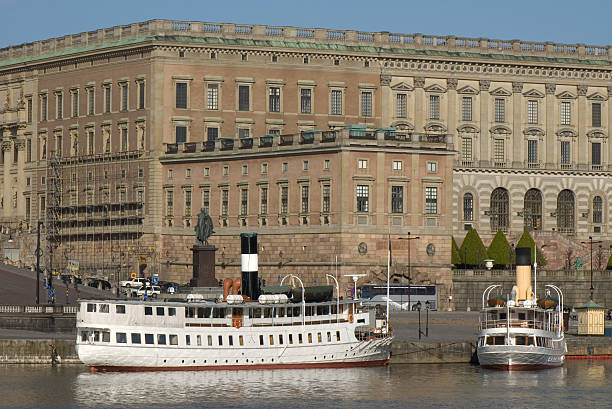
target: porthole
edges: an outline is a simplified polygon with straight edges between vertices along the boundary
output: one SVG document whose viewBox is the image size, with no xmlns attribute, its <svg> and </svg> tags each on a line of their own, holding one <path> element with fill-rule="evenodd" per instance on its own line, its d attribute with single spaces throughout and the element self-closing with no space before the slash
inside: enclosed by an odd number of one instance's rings
<svg viewBox="0 0 612 409">
<path fill-rule="evenodd" d="M 194 365 L 196 361 L 194 359 L 193 361 Z"/>
<path fill-rule="evenodd" d="M 185 361 L 183 359 L 182 361 L 183 365 Z"/>
<path fill-rule="evenodd" d="M 214 363 L 215 363 L 216 365 L 217 361 L 216 359 Z"/>
<path fill-rule="evenodd" d="M 163 362 L 166 363 L 166 362 L 165 358 Z"/>
</svg>

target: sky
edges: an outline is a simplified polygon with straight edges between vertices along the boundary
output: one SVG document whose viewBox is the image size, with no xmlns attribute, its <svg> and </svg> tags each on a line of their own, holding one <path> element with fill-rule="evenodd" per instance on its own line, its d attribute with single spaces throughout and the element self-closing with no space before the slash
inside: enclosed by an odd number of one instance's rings
<svg viewBox="0 0 612 409">
<path fill-rule="evenodd" d="M 108 27 L 155 19 L 177 20 L 355 30 L 362 31 L 384 31 L 409 34 L 415 33 L 469 37 L 483 37 L 503 40 L 546 41 L 561 43 L 580 43 L 598 46 L 612 45 L 611 0 L 514 0 L 510 1 L 492 0 L 387 0 L 383 1 L 369 0 L 304 0 L 300 1 L 286 0 L 218 0 L 162 0 L 106 0 L 102 1 L 80 0 L 0 0 L 0 48 Z"/>
</svg>

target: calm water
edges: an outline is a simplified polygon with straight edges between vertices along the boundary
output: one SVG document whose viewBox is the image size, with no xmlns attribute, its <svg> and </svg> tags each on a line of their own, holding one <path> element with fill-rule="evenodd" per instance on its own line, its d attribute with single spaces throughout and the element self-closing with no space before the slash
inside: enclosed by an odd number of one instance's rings
<svg viewBox="0 0 612 409">
<path fill-rule="evenodd" d="M 0 407 L 7 408 L 264 408 L 493 408 L 612 408 L 612 384 L 607 380 L 612 373 L 612 361 L 569 361 L 564 368 L 535 372 L 501 372 L 485 370 L 465 364 L 449 365 L 394 365 L 386 368 L 192 372 L 154 373 L 90 373 L 80 365 L 55 368 L 35 366 L 0 366 Z"/>
</svg>

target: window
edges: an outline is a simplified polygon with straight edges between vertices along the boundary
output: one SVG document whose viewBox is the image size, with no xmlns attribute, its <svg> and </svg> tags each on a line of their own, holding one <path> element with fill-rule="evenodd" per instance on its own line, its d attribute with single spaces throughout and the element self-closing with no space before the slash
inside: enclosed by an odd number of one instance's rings
<svg viewBox="0 0 612 409">
<path fill-rule="evenodd" d="M 268 208 L 268 188 L 266 187 L 261 187 L 260 192 L 260 214 L 265 215 L 267 214 Z"/>
<path fill-rule="evenodd" d="M 63 94 L 60 92 L 56 94 L 56 100 L 57 106 L 56 119 L 58 119 L 58 120 L 63 118 Z"/>
<path fill-rule="evenodd" d="M 342 115 L 342 91 L 340 90 L 332 90 L 331 93 L 331 114 L 334 115 Z"/>
<path fill-rule="evenodd" d="M 125 152 L 126 151 L 128 150 L 128 129 L 126 128 L 122 128 L 121 131 L 121 150 Z"/>
<path fill-rule="evenodd" d="M 185 190 L 185 205 L 184 214 L 186 217 L 190 217 L 191 215 L 192 201 L 192 191 L 190 190 Z"/>
<path fill-rule="evenodd" d="M 372 116 L 372 92 L 370 91 L 365 91 L 361 93 L 361 115 L 364 117 L 368 117 Z"/>
<path fill-rule="evenodd" d="M 538 104 L 537 100 L 528 100 L 527 108 L 528 110 L 527 114 L 528 118 L 528 123 L 531 124 L 537 124 L 538 122 Z"/>
<path fill-rule="evenodd" d="M 565 189 L 560 192 L 557 199 L 557 228 L 560 233 L 574 233 L 574 228 L 575 218 L 574 214 L 575 210 L 575 201 L 574 194 L 571 190 Z"/>
<path fill-rule="evenodd" d="M 202 193 L 202 208 L 207 212 L 205 213 L 210 213 L 210 189 L 204 189 Z"/>
<path fill-rule="evenodd" d="M 357 212 L 368 212 L 369 194 L 369 185 L 357 185 L 356 195 L 357 203 Z"/>
<path fill-rule="evenodd" d="M 466 193 L 463 197 L 463 220 L 468 221 L 472 221 L 473 219 L 473 195 L 470 193 Z"/>
<path fill-rule="evenodd" d="M 187 168 L 186 171 L 186 178 L 190 178 L 191 176 L 191 168 Z"/>
<path fill-rule="evenodd" d="M 596 195 L 593 199 L 593 223 L 596 224 L 601 224 L 603 220 L 603 201 L 601 197 Z"/>
<path fill-rule="evenodd" d="M 566 165 L 571 163 L 570 142 L 571 141 L 561 141 L 561 164 L 565 164 Z"/>
<path fill-rule="evenodd" d="M 280 112 L 280 88 L 278 87 L 270 87 L 269 90 L 269 111 L 272 112 Z"/>
<path fill-rule="evenodd" d="M 465 121 L 472 121 L 472 97 L 463 97 L 462 100 L 462 120 Z"/>
<path fill-rule="evenodd" d="M 88 303 L 87 306 L 87 312 L 96 312 L 96 304 L 90 303 Z"/>
<path fill-rule="evenodd" d="M 525 195 L 524 202 L 524 225 L 526 229 L 531 230 L 541 230 L 542 226 L 542 194 L 540 190 L 532 188 L 527 191 Z"/>
<path fill-rule="evenodd" d="M 187 97 L 188 89 L 188 84 L 183 82 L 177 82 L 175 86 L 176 88 L 176 108 L 182 109 L 186 109 L 187 107 L 187 103 L 188 95 Z"/>
<path fill-rule="evenodd" d="M 139 95 L 138 102 L 138 108 L 140 109 L 144 109 L 145 107 L 145 82 L 143 81 L 139 81 L 138 84 L 138 91 Z"/>
<path fill-rule="evenodd" d="M 178 143 L 185 143 L 187 138 L 187 127 L 185 126 L 176 126 L 175 129 L 175 142 Z"/>
<path fill-rule="evenodd" d="M 322 212 L 327 213 L 331 212 L 330 211 L 331 193 L 331 187 L 329 184 L 325 184 L 324 186 L 323 184 L 322 203 Z"/>
<path fill-rule="evenodd" d="M 308 88 L 304 88 L 300 89 L 300 112 L 303 114 L 311 114 L 312 112 L 312 90 Z"/>
<path fill-rule="evenodd" d="M 401 186 L 392 186 L 391 205 L 391 212 L 394 213 L 403 213 L 403 187 Z"/>
<path fill-rule="evenodd" d="M 502 139 L 494 139 L 494 162 L 498 164 L 503 164 L 505 161 L 505 151 L 504 140 Z"/>
<path fill-rule="evenodd" d="M 242 175 L 248 175 L 248 166 L 247 164 L 243 164 L 242 167 Z"/>
<path fill-rule="evenodd" d="M 325 161 L 324 159 L 324 170 L 329 170 L 330 168 L 330 160 L 326 159 Z"/>
<path fill-rule="evenodd" d="M 139 333 L 131 333 L 131 343 L 134 344 L 141 344 L 141 334 Z"/>
<path fill-rule="evenodd" d="M 437 187 L 425 187 L 425 214 L 437 214 L 437 191 L 438 191 Z"/>
<path fill-rule="evenodd" d="M 75 89 L 72 93 L 72 117 L 78 117 L 79 113 L 79 91 Z"/>
<path fill-rule="evenodd" d="M 27 139 L 26 142 L 26 162 L 31 162 L 32 160 L 32 139 Z"/>
<path fill-rule="evenodd" d="M 597 142 L 593 142 L 591 145 L 592 155 L 591 161 L 592 165 L 601 165 L 601 143 Z"/>
<path fill-rule="evenodd" d="M 62 155 L 62 137 L 61 135 L 57 135 L 56 138 L 56 156 L 61 157 Z"/>
<path fill-rule="evenodd" d="M 204 175 L 205 177 L 209 177 L 210 175 L 210 169 L 209 167 L 205 167 L 204 170 Z"/>
<path fill-rule="evenodd" d="M 571 103 L 568 101 L 565 101 L 561 102 L 561 113 L 560 111 L 561 116 L 560 121 L 561 119 L 561 125 L 570 125 L 571 123 Z"/>
<path fill-rule="evenodd" d="M 261 166 L 261 173 L 263 174 L 267 174 L 268 172 L 268 163 L 263 163 Z"/>
<path fill-rule="evenodd" d="M 440 97 L 437 95 L 430 95 L 429 102 L 429 118 L 432 120 L 439 120 L 440 118 Z"/>
<path fill-rule="evenodd" d="M 174 334 L 170 334 L 172 335 L 169 335 L 169 344 L 172 345 L 178 345 L 178 335 Z"/>
<path fill-rule="evenodd" d="M 185 335 L 185 344 L 187 345 L 191 345 L 191 342 L 190 335 Z"/>
<path fill-rule="evenodd" d="M 218 110 L 219 108 L 219 84 L 207 84 L 207 109 L 210 110 Z"/>
<path fill-rule="evenodd" d="M 27 123 L 32 123 L 32 119 L 33 115 L 32 110 L 33 112 L 33 106 L 32 99 L 33 98 L 29 97 L 27 99 Z"/>
<path fill-rule="evenodd" d="M 46 94 L 45 94 L 41 96 L 41 121 L 46 121 L 47 119 L 47 105 L 48 99 Z"/>
<path fill-rule="evenodd" d="M 358 162 L 358 169 L 367 169 L 368 161 L 364 159 L 359 159 Z"/>
<path fill-rule="evenodd" d="M 282 172 L 284 173 L 288 171 L 288 164 L 287 162 L 283 162 L 282 165 Z"/>
<path fill-rule="evenodd" d="M 472 161 L 472 139 L 470 138 L 462 138 L 461 143 L 461 156 L 463 161 Z"/>
<path fill-rule="evenodd" d="M 397 94 L 396 97 L 396 114 L 397 118 L 406 118 L 407 116 L 407 94 Z"/>
<path fill-rule="evenodd" d="M 280 213 L 283 214 L 287 214 L 288 212 L 288 186 L 282 186 L 281 189 L 281 200 Z"/>
<path fill-rule="evenodd" d="M 248 128 L 239 128 L 238 131 L 238 137 L 241 138 L 249 138 L 250 136 L 250 129 Z"/>
<path fill-rule="evenodd" d="M 154 335 L 152 334 L 145 334 L 145 344 L 154 344 Z"/>
<path fill-rule="evenodd" d="M 301 188 L 301 213 L 308 213 L 309 211 L 309 186 L 305 185 L 304 184 Z"/>
<path fill-rule="evenodd" d="M 116 313 L 119 314 L 125 314 L 126 311 L 125 306 L 126 305 L 116 305 Z"/>
<path fill-rule="evenodd" d="M 120 332 L 116 333 L 116 342 L 119 343 L 127 343 L 127 338 L 126 333 L 118 333 Z"/>
<path fill-rule="evenodd" d="M 508 190 L 501 188 L 497 188 L 492 191 L 491 196 L 490 223 L 491 231 L 495 232 L 500 229 L 505 232 L 509 225 L 509 195 Z"/>
<path fill-rule="evenodd" d="M 248 213 L 248 189 L 246 188 L 242 188 L 241 191 L 241 206 L 240 215 L 245 217 Z"/>
<path fill-rule="evenodd" d="M 157 344 L 160 345 L 165 345 L 166 343 L 166 335 L 164 334 L 158 334 L 157 337 Z"/>
<path fill-rule="evenodd" d="M 226 216 L 228 215 L 229 197 L 229 190 L 224 188 L 221 192 L 221 214 L 222 216 Z"/>
<path fill-rule="evenodd" d="M 95 113 L 95 92 L 94 88 L 90 88 L 87 90 L 88 94 L 88 114 L 90 115 L 94 115 Z"/>
<path fill-rule="evenodd" d="M 249 111 L 250 109 L 250 87 L 246 85 L 240 85 L 238 88 L 238 110 L 241 111 Z"/>
<path fill-rule="evenodd" d="M 538 141 L 536 140 L 529 140 L 527 141 L 528 145 L 528 164 L 534 164 L 538 163 Z"/>
<path fill-rule="evenodd" d="M 500 98 L 496 98 L 494 102 L 494 121 L 499 123 L 504 122 L 505 122 L 505 99 Z"/>
<path fill-rule="evenodd" d="M 105 113 L 110 113 L 111 111 L 111 87 L 110 85 L 106 85 L 105 87 L 104 85 L 105 99 Z"/>
<path fill-rule="evenodd" d="M 304 162 L 303 160 L 303 171 L 308 171 L 309 169 L 309 163 L 306 159 Z"/>
<path fill-rule="evenodd" d="M 218 139 L 219 137 L 219 128 L 214 127 L 210 127 L 208 128 L 207 129 L 207 140 L 210 141 L 214 141 Z"/>
<path fill-rule="evenodd" d="M 248 59 L 248 54 L 246 53 L 242 53 L 241 57 L 242 61 L 247 61 Z"/>
<path fill-rule="evenodd" d="M 173 216 L 173 192 L 172 190 L 168 190 L 166 193 L 166 201 L 167 205 L 166 210 L 166 215 L 169 216 Z"/>
<path fill-rule="evenodd" d="M 128 109 L 128 85 L 127 83 L 123 83 L 122 85 L 121 83 L 121 110 L 123 111 L 127 111 Z"/>
<path fill-rule="evenodd" d="M 427 172 L 432 173 L 436 173 L 437 171 L 437 162 L 427 162 Z"/>
<path fill-rule="evenodd" d="M 306 64 L 310 63 L 309 62 L 309 58 L 308 57 L 304 57 L 303 59 L 303 63 Z"/>
<path fill-rule="evenodd" d="M 592 103 L 592 127 L 600 127 L 602 126 L 601 115 L 601 103 Z"/>
<path fill-rule="evenodd" d="M 224 167 L 223 165 L 223 172 L 222 170 L 223 176 L 228 176 L 229 174 L 229 166 L 225 165 Z"/>
</svg>

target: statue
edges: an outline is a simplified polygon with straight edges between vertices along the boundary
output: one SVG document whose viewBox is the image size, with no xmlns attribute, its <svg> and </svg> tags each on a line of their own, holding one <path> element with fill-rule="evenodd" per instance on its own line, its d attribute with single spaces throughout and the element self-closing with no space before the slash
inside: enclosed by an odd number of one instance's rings
<svg viewBox="0 0 612 409">
<path fill-rule="evenodd" d="M 198 216 L 198 220 L 197 224 L 195 228 L 197 244 L 200 245 L 208 245 L 208 238 L 215 233 L 213 229 L 213 224 L 212 219 L 208 213 L 206 209 L 202 208 Z"/>
</svg>

